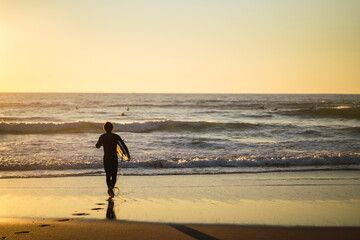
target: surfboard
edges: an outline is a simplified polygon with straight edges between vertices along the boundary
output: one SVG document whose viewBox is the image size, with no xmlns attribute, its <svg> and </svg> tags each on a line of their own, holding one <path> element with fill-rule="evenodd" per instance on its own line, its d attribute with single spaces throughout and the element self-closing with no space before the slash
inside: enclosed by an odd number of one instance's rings
<svg viewBox="0 0 360 240">
<path fill-rule="evenodd" d="M 130 154 L 127 147 L 123 141 L 122 140 L 118 140 L 117 143 L 117 151 L 120 156 L 125 160 L 129 160 L 128 161 L 131 159 Z"/>
</svg>

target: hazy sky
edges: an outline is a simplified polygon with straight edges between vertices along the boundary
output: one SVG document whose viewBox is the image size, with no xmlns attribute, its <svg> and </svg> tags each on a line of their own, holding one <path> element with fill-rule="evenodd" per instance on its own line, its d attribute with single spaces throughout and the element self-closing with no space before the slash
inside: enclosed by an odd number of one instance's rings
<svg viewBox="0 0 360 240">
<path fill-rule="evenodd" d="M 159 92 L 224 93 L 360 93 L 360 0 L 246 0 L 114 0 L 90 1 L 10 0 L 0 0 L 0 92 L 12 91 L 19 92 Z"/>
</svg>

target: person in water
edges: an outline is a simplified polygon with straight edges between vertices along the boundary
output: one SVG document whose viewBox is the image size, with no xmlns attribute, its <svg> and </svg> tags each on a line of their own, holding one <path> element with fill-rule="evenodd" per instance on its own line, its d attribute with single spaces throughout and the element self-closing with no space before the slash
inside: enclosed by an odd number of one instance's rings
<svg viewBox="0 0 360 240">
<path fill-rule="evenodd" d="M 117 141 L 123 142 L 120 136 L 116 134 L 112 133 L 113 128 L 113 124 L 110 122 L 106 122 L 103 127 L 103 129 L 106 133 L 100 136 L 98 141 L 96 144 L 96 148 L 103 146 L 104 151 L 104 155 L 103 159 L 104 167 L 106 174 L 106 181 L 108 188 L 108 193 L 110 197 L 114 197 L 114 193 L 113 189 L 116 183 L 118 165 L 117 146 Z"/>
</svg>

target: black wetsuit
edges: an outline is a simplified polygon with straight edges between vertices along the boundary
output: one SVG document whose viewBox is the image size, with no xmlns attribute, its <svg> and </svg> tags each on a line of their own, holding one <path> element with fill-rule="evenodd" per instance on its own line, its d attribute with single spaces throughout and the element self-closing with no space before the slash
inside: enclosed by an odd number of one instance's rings
<svg viewBox="0 0 360 240">
<path fill-rule="evenodd" d="M 112 133 L 105 133 L 100 136 L 98 141 L 95 146 L 99 149 L 102 145 L 104 149 L 104 155 L 103 159 L 104 167 L 106 174 L 106 181 L 108 188 L 112 187 L 113 188 L 115 186 L 117 174 L 118 165 L 117 146 L 117 141 L 122 141 L 122 140 L 119 135 Z"/>
</svg>

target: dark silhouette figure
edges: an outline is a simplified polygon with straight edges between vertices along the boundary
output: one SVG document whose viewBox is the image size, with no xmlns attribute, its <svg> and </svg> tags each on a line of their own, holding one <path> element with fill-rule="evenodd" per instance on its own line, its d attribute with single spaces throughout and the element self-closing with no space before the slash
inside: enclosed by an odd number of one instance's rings
<svg viewBox="0 0 360 240">
<path fill-rule="evenodd" d="M 118 165 L 117 146 L 117 142 L 122 140 L 120 136 L 111 132 L 113 129 L 113 124 L 109 122 L 106 122 L 103 127 L 103 128 L 106 133 L 101 135 L 95 147 L 100 148 L 102 145 L 104 150 L 104 155 L 103 159 L 104 167 L 106 174 L 106 181 L 108 188 L 108 193 L 110 197 L 114 197 L 114 194 L 113 189 L 115 186 L 116 182 Z"/>
<path fill-rule="evenodd" d="M 106 201 L 108 201 L 108 206 L 106 214 L 106 218 L 109 219 L 116 219 L 116 216 L 114 210 L 114 202 L 112 198 L 110 198 Z"/>
</svg>

